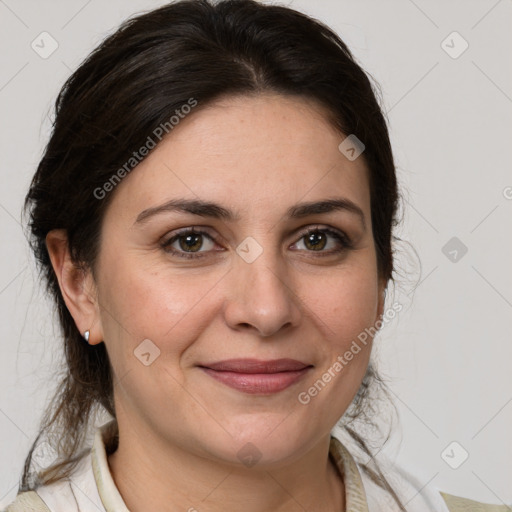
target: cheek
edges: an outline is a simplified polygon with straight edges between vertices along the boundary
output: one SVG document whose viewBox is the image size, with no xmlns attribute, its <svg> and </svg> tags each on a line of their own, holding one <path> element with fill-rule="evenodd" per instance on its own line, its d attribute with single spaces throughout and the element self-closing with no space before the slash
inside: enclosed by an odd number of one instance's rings
<svg viewBox="0 0 512 512">
<path fill-rule="evenodd" d="M 180 403 L 183 399 L 184 374 L 181 367 L 182 355 L 207 328 L 215 308 L 208 293 L 219 279 L 218 275 L 191 276 L 185 272 L 179 275 L 166 269 L 147 269 L 135 261 L 116 259 L 115 264 L 108 267 L 111 271 L 103 273 L 101 297 L 104 306 L 101 317 L 104 338 L 117 382 L 117 396 L 126 406 L 148 411 L 154 415 L 162 414 L 161 407 L 163 403 Z M 148 396 L 159 397 L 148 402 Z"/>
<path fill-rule="evenodd" d="M 376 280 L 369 266 L 365 271 L 357 272 L 352 268 L 329 277 L 310 281 L 302 296 L 315 322 L 316 329 L 321 331 L 321 341 L 316 347 L 319 363 L 314 375 L 300 388 L 298 396 L 299 409 L 310 418 L 316 418 L 316 425 L 334 425 L 340 419 L 351 403 L 359 388 L 368 366 L 372 344 L 371 328 L 374 326 L 378 309 L 378 290 Z"/>
<path fill-rule="evenodd" d="M 371 269 L 356 271 L 351 267 L 320 278 L 309 279 L 303 284 L 301 296 L 305 304 L 310 311 L 317 326 L 321 329 L 325 339 L 330 341 L 327 345 L 330 349 L 334 348 L 341 350 L 367 328 L 375 324 L 378 308 L 378 294 L 377 281 Z"/>
<path fill-rule="evenodd" d="M 208 312 L 213 309 L 208 293 L 218 279 L 217 275 L 204 274 L 195 276 L 184 271 L 180 274 L 157 268 L 149 269 L 127 258 L 123 260 L 118 259 L 114 262 L 106 263 L 105 268 L 112 269 L 102 278 L 101 300 L 105 307 L 102 317 L 105 339 L 107 343 L 111 340 L 133 351 L 143 340 L 149 339 L 165 353 L 171 352 L 175 354 L 184 350 L 189 342 L 204 329 L 209 320 Z"/>
</svg>

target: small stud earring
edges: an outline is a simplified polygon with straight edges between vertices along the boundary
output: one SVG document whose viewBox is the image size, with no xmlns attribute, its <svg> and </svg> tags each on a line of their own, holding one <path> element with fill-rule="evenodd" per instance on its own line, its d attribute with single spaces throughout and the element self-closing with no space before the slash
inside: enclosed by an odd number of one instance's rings
<svg viewBox="0 0 512 512">
<path fill-rule="evenodd" d="M 83 336 L 83 337 L 87 343 L 89 343 L 90 331 L 88 330 L 86 330 Z"/>
</svg>

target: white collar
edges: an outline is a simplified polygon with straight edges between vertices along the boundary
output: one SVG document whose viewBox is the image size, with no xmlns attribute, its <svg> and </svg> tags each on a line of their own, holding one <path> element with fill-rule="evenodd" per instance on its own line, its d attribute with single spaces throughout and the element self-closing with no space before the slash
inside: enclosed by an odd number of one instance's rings
<svg viewBox="0 0 512 512">
<path fill-rule="evenodd" d="M 103 503 L 106 512 L 129 512 L 114 481 L 108 465 L 107 455 L 105 446 L 107 441 L 107 435 L 110 427 L 117 421 L 113 420 L 102 427 L 96 429 L 95 437 L 91 453 L 92 469 L 97 485 L 99 494 Z"/>
</svg>

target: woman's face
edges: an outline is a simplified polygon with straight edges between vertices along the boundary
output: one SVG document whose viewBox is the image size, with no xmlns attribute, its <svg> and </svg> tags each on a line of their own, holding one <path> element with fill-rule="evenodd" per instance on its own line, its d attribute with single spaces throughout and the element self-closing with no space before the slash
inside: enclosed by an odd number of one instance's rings
<svg viewBox="0 0 512 512">
<path fill-rule="evenodd" d="M 104 217 L 95 282 L 99 312 L 92 330 L 105 342 L 115 374 L 115 402 L 122 435 L 123 423 L 136 433 L 208 458 L 236 462 L 259 458 L 259 464 L 273 464 L 298 456 L 328 435 L 355 396 L 367 367 L 372 338 L 362 344 L 357 337 L 374 325 L 382 311 L 384 283 L 379 280 L 371 223 L 368 172 L 362 156 L 351 161 L 337 147 L 344 138 L 329 125 L 320 109 L 304 99 L 267 95 L 224 99 L 185 117 L 138 167 L 121 181 Z M 294 360 L 293 365 L 261 364 L 280 359 Z M 234 359 L 253 360 L 219 364 Z"/>
</svg>

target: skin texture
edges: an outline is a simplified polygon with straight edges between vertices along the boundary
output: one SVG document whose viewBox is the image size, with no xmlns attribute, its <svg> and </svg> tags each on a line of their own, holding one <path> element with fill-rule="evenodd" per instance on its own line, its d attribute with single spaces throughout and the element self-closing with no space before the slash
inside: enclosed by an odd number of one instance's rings
<svg viewBox="0 0 512 512">
<path fill-rule="evenodd" d="M 108 458 L 113 477 L 129 510 L 284 511 L 345 510 L 343 481 L 328 458 L 330 431 L 349 406 L 365 374 L 371 350 L 371 340 L 306 406 L 298 401 L 299 392 L 307 391 L 366 328 L 374 325 L 383 312 L 385 282 L 379 278 L 371 224 L 368 173 L 363 155 L 351 162 L 337 149 L 344 137 L 329 124 L 321 107 L 305 98 L 270 95 L 226 98 L 192 112 L 118 185 L 103 221 L 99 256 L 93 272 L 79 272 L 70 259 L 63 231 L 50 232 L 47 243 L 66 303 L 80 331 L 90 330 L 90 344 L 105 343 L 115 374 L 115 402 L 120 434 L 119 449 Z M 204 373 L 199 364 L 240 357 L 261 359 L 294 358 L 312 366 L 306 375 L 292 386 L 275 394 L 248 394 L 228 387 Z M 229 221 L 169 210 L 135 222 L 141 212 L 178 198 L 212 201 L 240 215 L 237 221 Z M 364 221 L 352 211 L 340 210 L 293 219 L 285 217 L 287 209 L 299 203 L 335 198 L 347 198 L 362 209 Z M 179 229 L 194 227 L 209 234 L 197 243 L 202 258 L 188 259 L 173 255 L 163 246 Z M 312 228 L 341 230 L 353 243 L 346 249 L 330 234 L 320 235 L 320 251 L 306 241 L 304 230 Z M 264 250 L 251 264 L 244 260 L 235 250 L 249 236 Z M 133 351 L 147 338 L 161 351 L 149 365 L 143 364 Z M 258 463 L 248 468 L 236 454 L 249 443 L 257 449 Z M 187 246 L 176 239 L 171 246 L 183 254 Z"/>
</svg>

